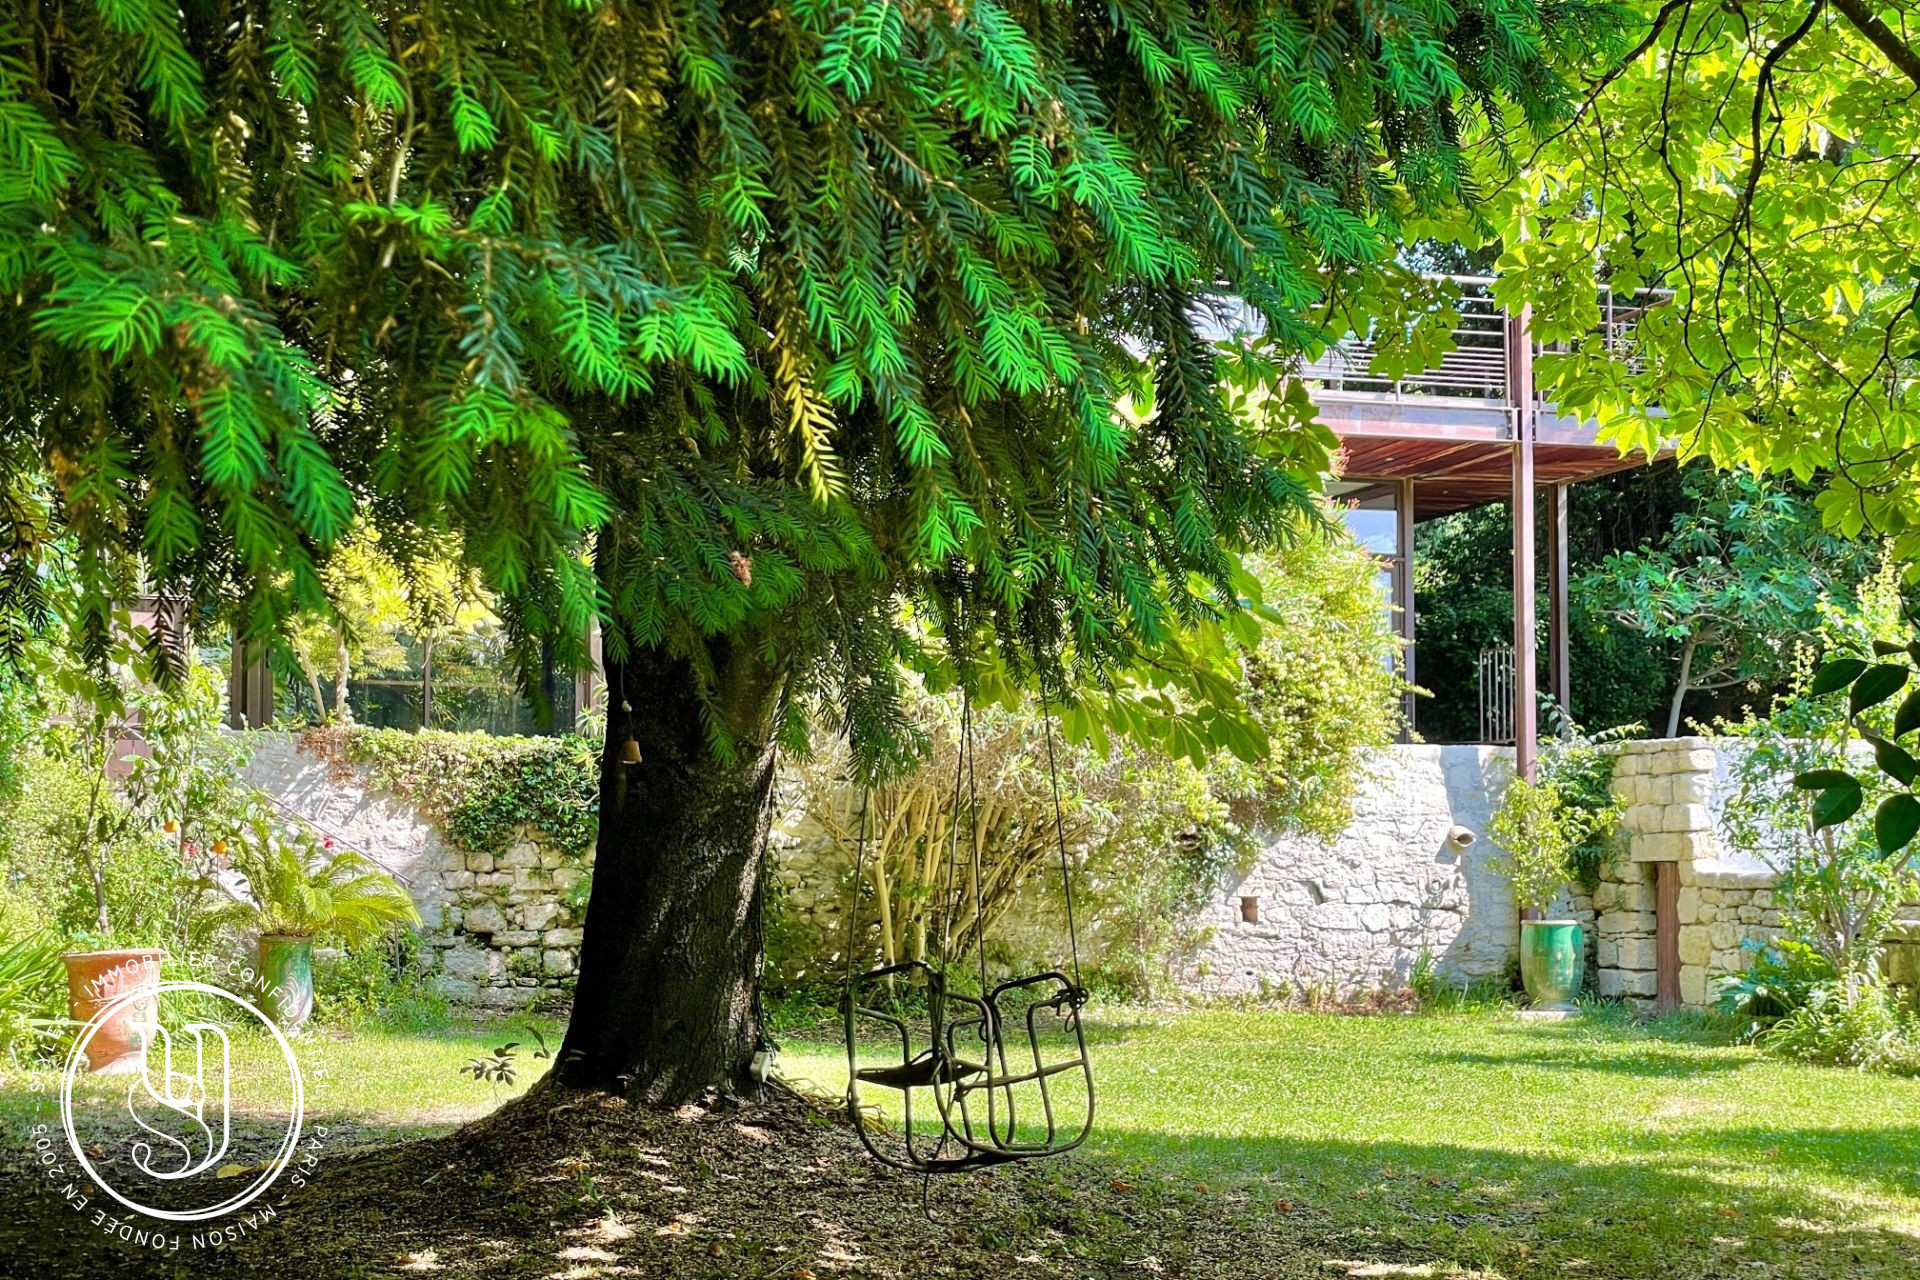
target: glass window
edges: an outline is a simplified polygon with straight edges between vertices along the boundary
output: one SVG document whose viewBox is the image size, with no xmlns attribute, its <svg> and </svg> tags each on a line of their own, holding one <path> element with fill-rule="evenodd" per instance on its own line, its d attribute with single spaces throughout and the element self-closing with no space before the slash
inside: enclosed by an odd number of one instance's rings
<svg viewBox="0 0 1920 1280">
<path fill-rule="evenodd" d="M 1359 543 L 1375 555 L 1394 556 L 1399 550 L 1398 487 L 1374 484 L 1337 483 L 1330 487 L 1330 493 L 1347 527 Z"/>
</svg>

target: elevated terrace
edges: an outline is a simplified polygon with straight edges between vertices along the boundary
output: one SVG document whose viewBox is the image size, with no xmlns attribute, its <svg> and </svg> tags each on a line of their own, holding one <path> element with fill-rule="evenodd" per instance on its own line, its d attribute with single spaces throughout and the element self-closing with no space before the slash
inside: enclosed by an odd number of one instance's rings
<svg viewBox="0 0 1920 1280">
<path fill-rule="evenodd" d="M 1324 422 L 1342 441 L 1331 490 L 1345 505 L 1348 525 L 1381 562 L 1383 588 L 1396 612 L 1395 623 L 1406 641 L 1405 666 L 1409 680 L 1417 680 L 1413 581 L 1415 523 L 1498 501 L 1513 506 L 1514 632 L 1510 644 L 1491 644 L 1481 665 L 1480 697 L 1483 740 L 1514 743 L 1521 768 L 1530 772 L 1537 745 L 1537 715 L 1514 715 L 1514 708 L 1535 708 L 1538 618 L 1535 583 L 1543 543 L 1545 558 L 1548 690 L 1561 707 L 1575 706 L 1567 645 L 1567 486 L 1649 462 L 1598 440 L 1596 423 L 1562 412 L 1536 390 L 1532 365 L 1543 349 L 1534 336 L 1529 308 L 1510 313 L 1494 299 L 1489 277 L 1449 276 L 1459 295 L 1452 347 L 1430 368 L 1393 379 L 1377 374 L 1375 334 L 1350 334 L 1298 369 Z M 1600 287 L 1600 333 L 1609 344 L 1630 352 L 1636 320 L 1666 296 L 1648 290 L 1628 295 Z M 1222 338 L 1252 330 L 1251 315 L 1219 319 Z M 1406 720 L 1412 728 L 1416 710 L 1409 697 Z M 1535 511 L 1544 497 L 1544 521 Z"/>
</svg>

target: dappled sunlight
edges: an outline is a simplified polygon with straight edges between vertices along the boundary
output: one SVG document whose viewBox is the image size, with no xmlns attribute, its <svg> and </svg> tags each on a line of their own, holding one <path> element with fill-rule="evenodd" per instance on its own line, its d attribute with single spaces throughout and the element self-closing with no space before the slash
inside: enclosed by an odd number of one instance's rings
<svg viewBox="0 0 1920 1280">
<path fill-rule="evenodd" d="M 1920 1083 L 1784 1064 L 1691 1030 L 1668 1035 L 1602 1016 L 1541 1028 L 1498 1013 L 1363 1018 L 1250 1010 L 1168 1014 L 1123 1010 L 1090 1023 L 1100 1119 L 1082 1155 L 929 1183 L 876 1166 L 836 1115 L 796 1104 L 687 1106 L 663 1113 L 599 1095 L 542 1095 L 495 1113 L 499 1092 L 458 1073 L 462 1061 L 515 1037 L 484 1028 L 416 1035 L 367 1031 L 329 1046 L 339 1077 L 331 1106 L 360 1154 L 322 1175 L 314 1198 L 257 1246 L 263 1268 L 283 1241 L 301 1257 L 330 1257 L 347 1246 L 328 1225 L 381 1205 L 381 1241 L 371 1273 L 534 1278 L 698 1275 L 905 1278 L 926 1248 L 957 1259 L 1012 1258 L 1032 1277 L 1139 1276 L 1458 1278 L 1758 1274 L 1759 1263 L 1813 1280 L 1905 1280 L 1920 1231 Z M 828 1037 L 787 1034 L 779 1069 L 829 1096 L 845 1080 L 845 1052 Z M 449 1128 L 426 1117 L 462 1112 L 484 1116 L 454 1137 L 375 1147 L 394 1138 Z M 511 1087 L 521 1093 L 544 1062 Z"/>
<path fill-rule="evenodd" d="M 1448 1016 L 1331 1017 L 1285 1012 L 1220 1011 L 1149 1020 L 1123 1010 L 1110 1025 L 1096 1012 L 1089 1028 L 1102 1116 L 1088 1149 L 1103 1159 L 1257 1190 L 1295 1215 L 1340 1229 L 1378 1231 L 1463 1264 L 1494 1265 L 1520 1245 L 1572 1265 L 1607 1257 L 1655 1266 L 1664 1252 L 1702 1247 L 1715 1236 L 1746 1243 L 1710 1247 L 1764 1262 L 1775 1248 L 1860 1232 L 1905 1240 L 1920 1228 L 1920 1083 L 1782 1063 L 1716 1040 L 1699 1026 L 1647 1029 L 1607 1015 L 1542 1026 L 1493 1012 Z M 817 1041 L 791 1045 L 780 1066 L 834 1089 L 845 1078 L 839 1047 Z"/>
</svg>

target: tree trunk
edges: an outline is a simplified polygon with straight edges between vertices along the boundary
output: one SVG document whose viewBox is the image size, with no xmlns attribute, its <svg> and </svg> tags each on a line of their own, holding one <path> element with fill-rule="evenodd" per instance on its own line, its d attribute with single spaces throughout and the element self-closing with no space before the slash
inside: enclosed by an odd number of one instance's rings
<svg viewBox="0 0 1920 1280">
<path fill-rule="evenodd" d="M 339 636 L 337 648 L 337 670 L 334 688 L 334 719 L 338 724 L 347 725 L 354 721 L 349 701 L 350 659 L 346 637 L 343 631 Z"/>
<path fill-rule="evenodd" d="M 1673 738 L 1678 736 L 1684 698 L 1690 687 L 1692 661 L 1697 647 L 1697 640 L 1690 636 L 1683 644 L 1678 675 L 1670 705 L 1666 737 Z"/>
<path fill-rule="evenodd" d="M 737 759 L 723 763 L 709 747 L 691 667 L 656 651 L 636 652 L 625 663 L 606 661 L 607 730 L 602 759 L 599 837 L 573 1013 L 555 1069 L 560 1084 L 609 1089 L 652 1103 L 682 1102 L 714 1087 L 737 1090 L 749 1087 L 752 1057 L 761 1046 L 758 986 L 762 957 L 761 888 L 776 754 L 773 729 L 785 676 L 761 660 L 753 637 L 714 644 L 713 706 L 732 736 Z M 640 762 L 623 761 L 629 736 L 637 744 Z"/>
</svg>

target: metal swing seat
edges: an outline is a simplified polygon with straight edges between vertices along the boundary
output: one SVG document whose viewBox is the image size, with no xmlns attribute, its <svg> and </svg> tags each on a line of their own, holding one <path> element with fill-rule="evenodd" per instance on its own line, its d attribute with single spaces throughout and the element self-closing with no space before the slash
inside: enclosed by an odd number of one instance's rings
<svg viewBox="0 0 1920 1280">
<path fill-rule="evenodd" d="M 1046 720 L 1048 766 L 1072 959 L 1069 973 L 1055 968 L 989 985 L 981 913 L 981 846 L 974 775 L 970 700 L 964 694 L 940 948 L 933 962 L 911 960 L 851 973 L 865 852 L 867 804 L 863 796 L 848 933 L 848 976 L 842 1002 L 848 1068 L 847 1107 L 862 1144 L 875 1159 L 894 1168 L 923 1174 L 959 1172 L 1064 1153 L 1080 1145 L 1093 1127 L 1094 1085 L 1081 1014 L 1088 997 L 1082 982 L 1050 716 Z M 972 818 L 970 847 L 979 996 L 954 989 L 949 977 L 947 946 L 958 901 L 953 893 L 964 782 Z M 863 1088 L 898 1092 L 901 1124 L 894 1133 L 863 1095 Z M 899 1055 L 876 1063 L 863 1054 L 863 1025 L 890 1044 L 897 1037 Z M 902 987 L 924 996 L 925 1021 L 902 1011 Z M 1060 1086 L 1076 1079 L 1083 1099 L 1060 1098 Z M 928 1102 L 939 1124 L 928 1124 Z"/>
</svg>

